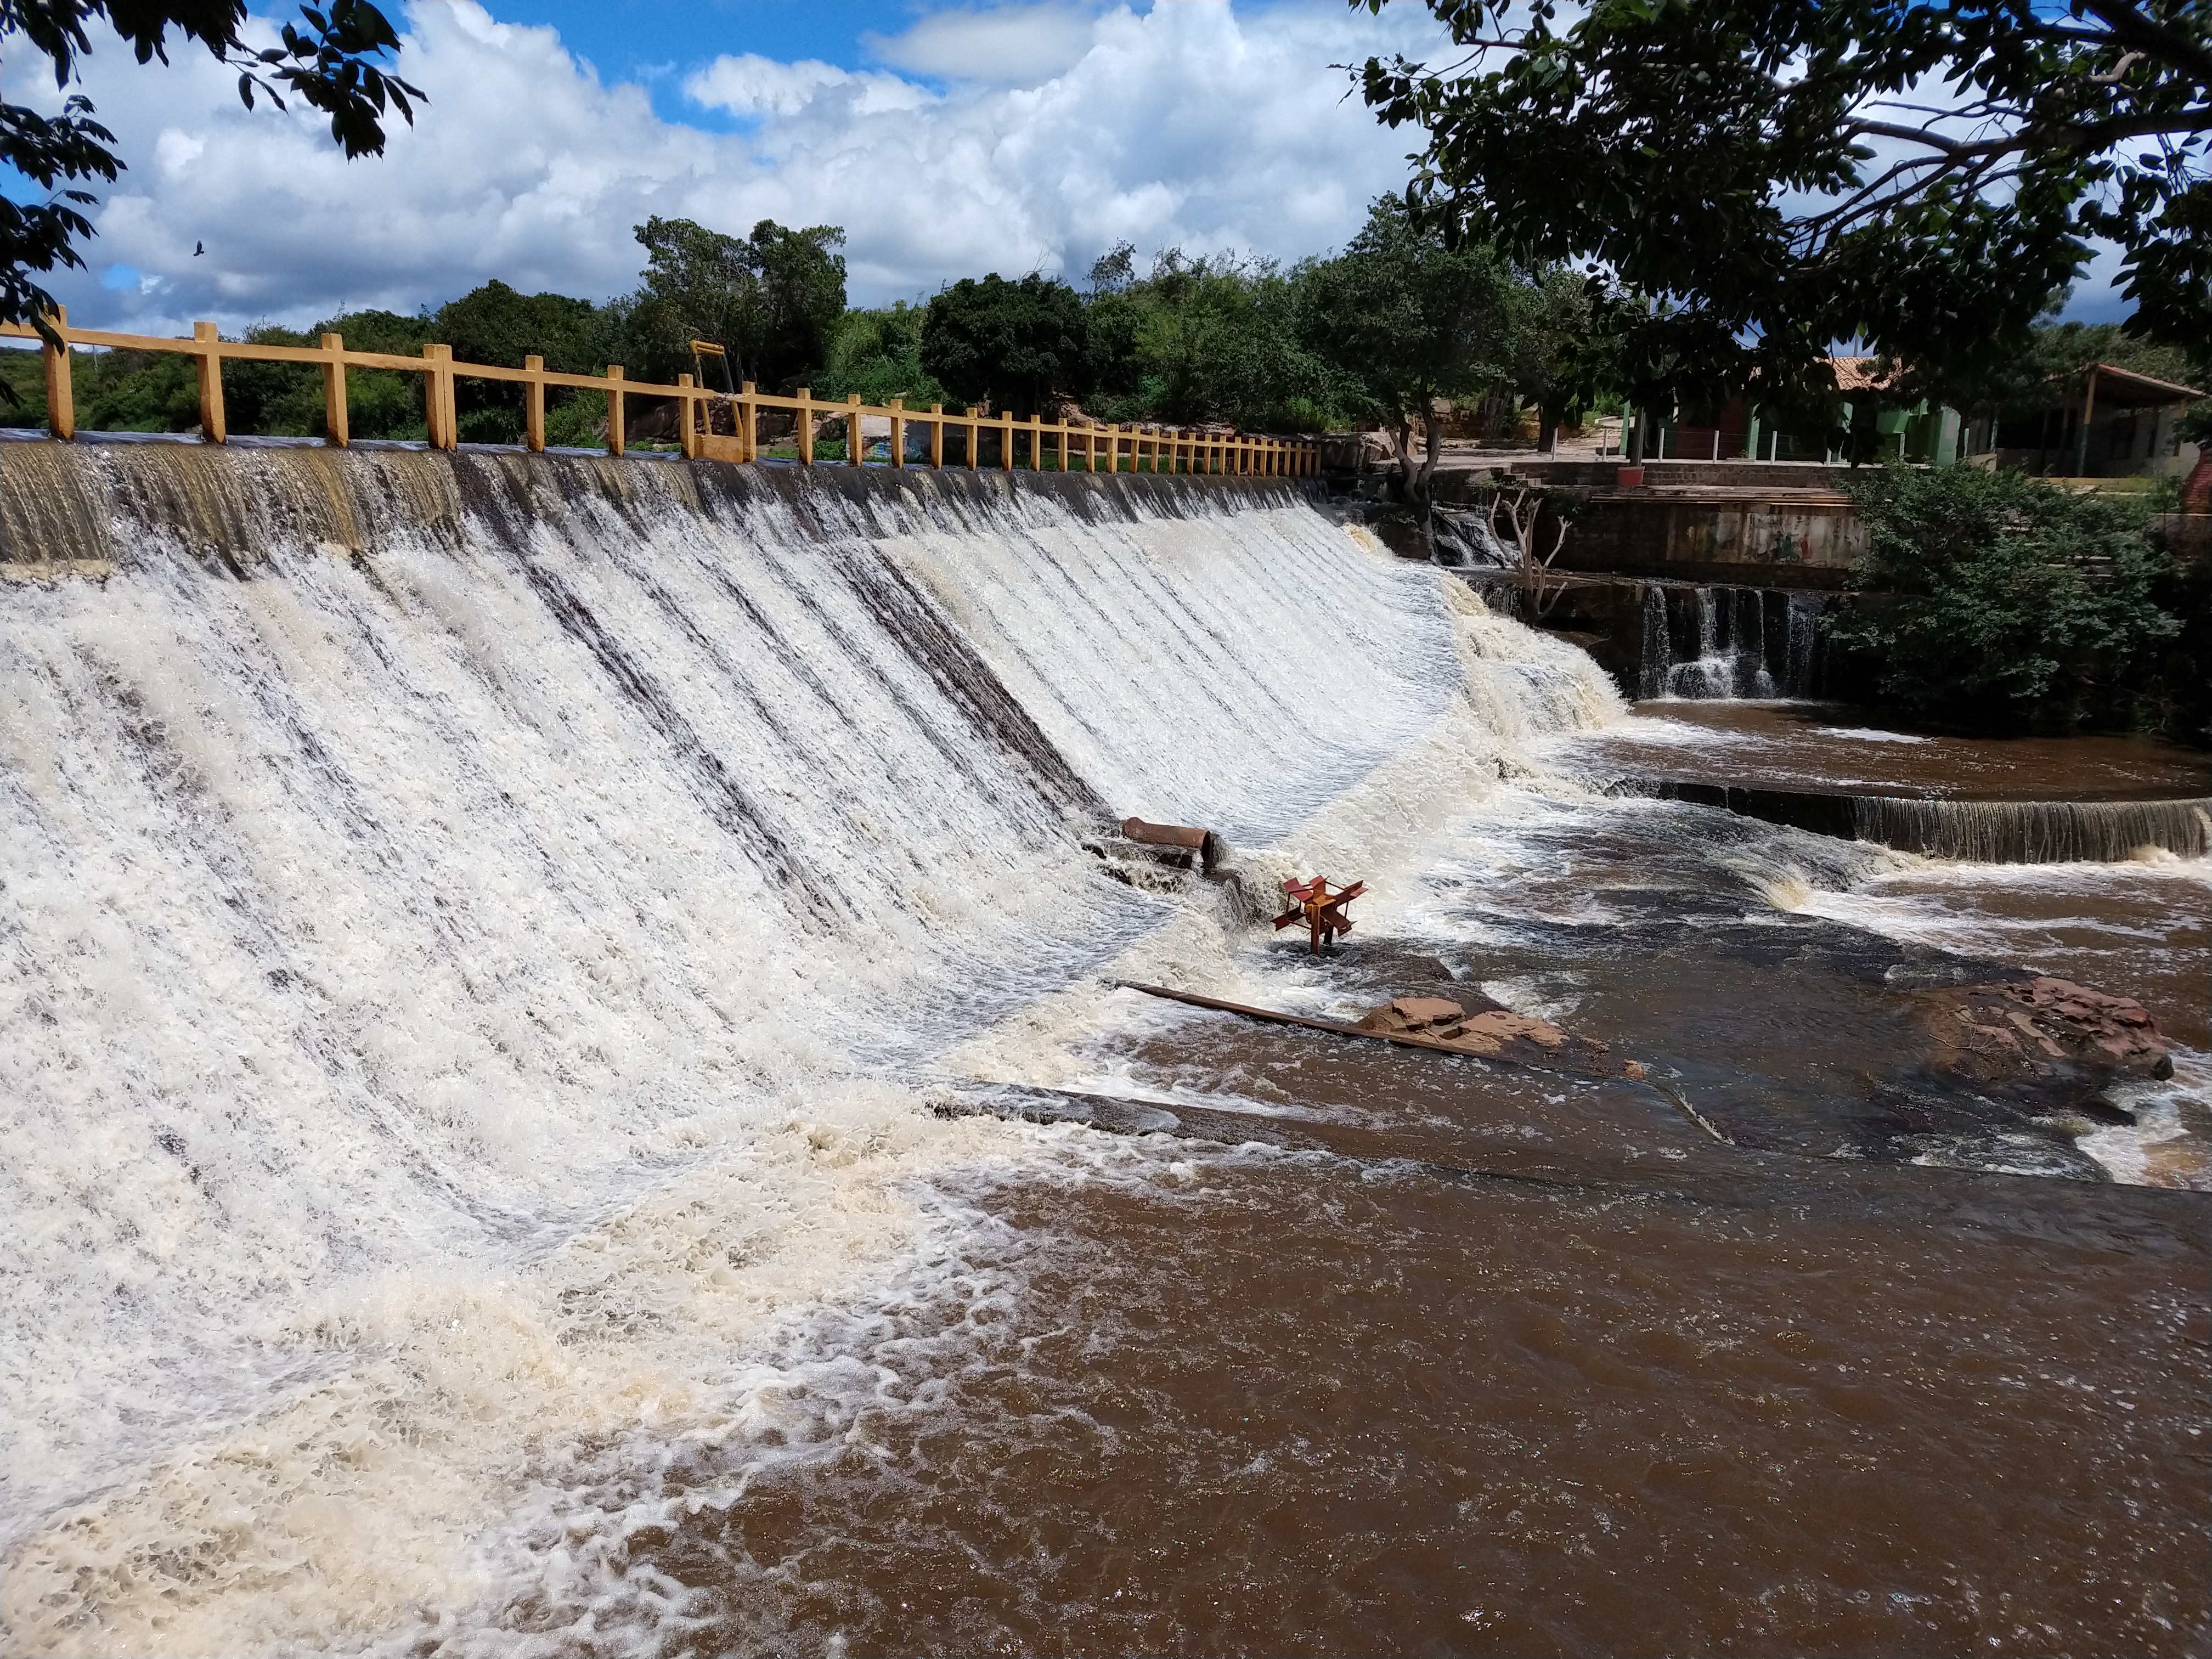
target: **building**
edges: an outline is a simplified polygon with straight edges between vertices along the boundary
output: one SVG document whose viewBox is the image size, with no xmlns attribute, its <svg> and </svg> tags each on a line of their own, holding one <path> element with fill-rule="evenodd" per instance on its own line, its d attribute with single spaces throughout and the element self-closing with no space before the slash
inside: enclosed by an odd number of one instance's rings
<svg viewBox="0 0 2212 1659">
<path fill-rule="evenodd" d="M 2037 393 L 2001 411 L 1979 416 L 1967 424 L 1966 453 L 1979 465 L 2021 470 L 2042 476 L 2092 478 L 2187 476 L 2197 461 L 2198 447 L 2179 440 L 2176 422 L 2190 404 L 2207 394 L 2195 389 L 2100 362 L 2070 374 L 2051 377 Z"/>
</svg>

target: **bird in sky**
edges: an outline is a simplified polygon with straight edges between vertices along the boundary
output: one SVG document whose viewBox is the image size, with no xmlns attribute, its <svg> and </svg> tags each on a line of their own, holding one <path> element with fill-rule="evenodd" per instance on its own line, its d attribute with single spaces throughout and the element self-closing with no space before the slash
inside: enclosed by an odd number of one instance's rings
<svg viewBox="0 0 2212 1659">
<path fill-rule="evenodd" d="M 196 242 L 194 257 L 202 257 L 205 252 L 204 240 Z"/>
</svg>

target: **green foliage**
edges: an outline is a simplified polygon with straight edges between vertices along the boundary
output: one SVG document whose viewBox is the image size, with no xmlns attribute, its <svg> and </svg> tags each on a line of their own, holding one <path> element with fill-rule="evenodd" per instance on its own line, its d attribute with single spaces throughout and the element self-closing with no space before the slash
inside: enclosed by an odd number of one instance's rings
<svg viewBox="0 0 2212 1659">
<path fill-rule="evenodd" d="M 347 377 L 348 425 L 355 438 L 419 441 L 428 436 L 422 375 L 405 371 L 349 369 Z M 438 337 L 429 319 L 373 309 L 341 314 L 318 325 L 313 333 L 339 332 L 349 349 L 386 355 L 419 357 L 422 346 Z M 314 430 L 322 432 L 319 417 Z"/>
<path fill-rule="evenodd" d="M 368 0 L 326 0 L 319 7 L 301 6 L 299 22 L 285 22 L 274 46 L 247 46 L 248 10 L 243 0 L 0 0 L 0 30 L 12 55 L 43 58 L 59 92 L 78 82 L 77 61 L 93 50 L 87 22 L 104 20 L 144 66 L 158 57 L 166 66 L 171 30 L 239 72 L 239 93 L 249 110 L 261 96 L 283 107 L 288 94 L 329 116 L 332 137 L 349 158 L 383 153 L 387 109 L 412 122 L 411 102 L 426 95 L 383 66 L 400 42 L 388 19 Z M 78 184 L 114 181 L 123 165 L 109 147 L 116 141 L 84 95 L 71 93 L 52 116 L 22 106 L 0 103 L 0 168 L 27 179 L 46 196 L 43 202 L 21 202 L 0 195 L 0 321 L 33 322 L 55 307 L 35 275 L 84 264 L 75 244 L 95 233 L 82 211 L 98 199 Z"/>
<path fill-rule="evenodd" d="M 1863 660 L 1881 698 L 1920 718 L 2000 728 L 2136 726 L 2147 717 L 2146 698 L 2160 653 L 2179 626 L 2156 602 L 2165 562 L 2146 538 L 2141 507 L 2094 493 L 2071 494 L 2022 474 L 1959 467 L 1937 471 L 1884 466 L 1848 484 L 1869 541 L 1858 574 L 1871 591 L 1826 622 L 1832 641 Z"/>
<path fill-rule="evenodd" d="M 1093 363 L 1109 418 L 1161 420 L 1177 424 L 1220 422 L 1260 429 L 1291 424 L 1341 401 L 1339 379 L 1300 333 L 1301 293 L 1312 267 L 1303 264 L 1286 275 L 1273 262 L 1221 255 L 1192 258 L 1174 247 L 1158 254 L 1147 277 L 1094 300 Z"/>
<path fill-rule="evenodd" d="M 589 301 L 550 293 L 526 296 L 495 279 L 441 307 L 433 320 L 433 337 L 450 346 L 459 361 L 520 368 L 529 355 L 543 356 L 546 368 L 562 373 L 587 374 L 604 367 L 607 360 L 605 319 Z M 523 387 L 511 383 L 459 379 L 454 398 L 460 436 L 466 441 L 510 444 L 521 441 L 525 422 Z M 549 431 L 556 410 L 591 395 L 555 388 L 547 396 Z"/>
<path fill-rule="evenodd" d="M 951 394 L 974 404 L 987 399 L 1023 418 L 1039 412 L 1054 392 L 1083 384 L 1092 364 L 1090 333 L 1085 305 L 1072 288 L 1034 272 L 1012 283 L 993 272 L 980 281 L 965 277 L 930 300 L 923 319 L 921 362 Z"/>
<path fill-rule="evenodd" d="M 1540 447 L 1548 447 L 1552 433 L 1564 416 L 1589 405 L 1608 375 L 1607 345 L 1598 327 L 1597 313 L 1601 293 L 1589 280 L 1562 266 L 1552 265 L 1525 275 L 1516 286 L 1517 325 L 1514 331 L 1511 365 L 1513 390 L 1540 410 Z"/>
<path fill-rule="evenodd" d="M 1526 310 L 1510 271 L 1494 250 L 1481 243 L 1449 241 L 1433 223 L 1419 220 L 1395 198 L 1382 198 L 1373 204 L 1366 224 L 1342 257 L 1310 269 L 1303 283 L 1304 333 L 1311 349 L 1338 370 L 1361 410 L 1396 428 L 1402 458 L 1410 423 L 1418 417 L 1427 424 L 1427 454 L 1418 470 L 1407 465 L 1409 494 L 1422 500 L 1440 449 L 1441 425 L 1428 416 L 1438 401 L 1477 398 L 1512 386 Z"/>
<path fill-rule="evenodd" d="M 2140 335 L 2194 350 L 2212 338 L 2211 11 L 2201 0 L 2124 0 L 2057 9 L 2007 0 L 1838 0 L 1818 5 L 1775 5 L 1765 0 L 1606 0 L 1571 9 L 1501 0 L 1427 0 L 1458 44 L 1440 65 L 1368 60 L 1364 95 L 1387 123 L 1422 127 L 1428 139 L 1408 199 L 1457 227 L 1496 238 L 1517 262 L 1588 261 L 1619 279 L 1621 295 L 1654 295 L 1623 359 L 1639 408 L 1675 400 L 1711 408 L 1752 383 L 1802 431 L 1816 431 L 1832 390 L 1821 361 L 1835 340 L 1865 339 L 1906 368 L 1905 395 L 1952 400 L 2023 348 L 2048 296 L 2085 268 L 2095 235 L 2118 243 Z"/>
<path fill-rule="evenodd" d="M 901 301 L 885 308 L 848 311 L 836 327 L 830 347 L 827 367 L 813 377 L 812 391 L 835 401 L 857 392 L 865 403 L 883 407 L 893 398 L 902 398 L 908 408 L 927 408 L 932 402 L 950 402 L 945 388 L 922 366 L 921 348 L 924 312 Z"/>
<path fill-rule="evenodd" d="M 2155 593 L 2161 608 L 2178 619 L 2179 629 L 2163 643 L 2150 683 L 2149 709 L 2158 730 L 2176 740 L 2212 748 L 2212 562 L 2176 559 L 2162 575 Z"/>
<path fill-rule="evenodd" d="M 0 424 L 29 429 L 45 426 L 47 408 L 45 392 L 42 356 L 40 352 L 10 346 L 0 348 Z M 88 354 L 73 352 L 73 366 L 81 373 L 88 364 Z"/>
<path fill-rule="evenodd" d="M 192 430 L 199 425 L 197 370 L 191 359 L 163 354 L 112 351 L 97 354 L 73 354 L 72 382 L 79 426 L 94 430 L 154 432 Z M 90 373 L 82 372 L 89 360 Z"/>
<path fill-rule="evenodd" d="M 309 366 L 245 362 L 226 364 L 223 373 L 226 423 L 240 432 L 275 435 L 320 435 L 324 430 L 323 381 L 320 371 Z M 266 325 L 247 331 L 245 337 L 249 343 L 302 347 L 314 343 L 314 337 Z M 197 422 L 196 394 L 193 420 Z"/>
<path fill-rule="evenodd" d="M 754 380 L 763 390 L 788 392 L 827 360 L 830 342 L 847 306 L 842 228 L 823 225 L 797 231 L 763 219 L 746 239 L 734 238 L 690 222 L 653 217 L 635 234 L 649 255 L 643 288 L 617 314 L 625 338 L 625 362 L 634 377 L 667 381 L 692 368 L 691 338 L 720 343 L 732 355 L 735 380 Z"/>
</svg>

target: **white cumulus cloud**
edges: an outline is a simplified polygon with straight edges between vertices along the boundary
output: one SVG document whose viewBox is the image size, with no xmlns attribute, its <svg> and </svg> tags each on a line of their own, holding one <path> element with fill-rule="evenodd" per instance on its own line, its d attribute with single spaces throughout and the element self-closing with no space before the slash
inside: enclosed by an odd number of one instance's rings
<svg viewBox="0 0 2212 1659">
<path fill-rule="evenodd" d="M 641 257 L 631 228 L 657 213 L 742 234 L 760 219 L 843 226 L 855 302 L 923 295 L 962 275 L 1041 270 L 1077 275 L 1113 243 L 1248 250 L 1290 258 L 1342 243 L 1374 194 L 1399 185 L 1413 137 L 1377 125 L 1331 64 L 1434 41 L 1419 8 L 1392 7 L 1380 21 L 1327 0 L 1231 7 L 1231 0 L 1164 0 L 1147 11 L 1054 3 L 939 13 L 875 48 L 880 61 L 940 84 L 813 62 L 726 56 L 692 71 L 683 84 L 695 105 L 744 117 L 746 131 L 722 133 L 660 119 L 640 87 L 604 84 L 565 50 L 554 29 L 500 24 L 472 0 L 410 5 L 401 71 L 430 94 L 413 128 L 394 123 L 385 157 L 345 162 L 312 112 L 244 111 L 231 74 L 202 56 L 142 69 L 112 47 L 91 59 L 86 82 L 130 167 L 94 216 L 100 234 L 84 251 L 93 268 L 55 285 L 77 321 L 172 332 L 195 318 L 301 324 L 347 308 L 433 307 L 489 278 L 601 299 L 635 286 Z"/>
<path fill-rule="evenodd" d="M 1045 3 L 1003 5 L 981 10 L 957 8 L 929 14 L 897 36 L 869 35 L 863 38 L 874 56 L 894 67 L 948 80 L 1032 85 L 1061 73 L 1079 63 L 1091 43 L 1097 7 L 1045 0 Z"/>
</svg>

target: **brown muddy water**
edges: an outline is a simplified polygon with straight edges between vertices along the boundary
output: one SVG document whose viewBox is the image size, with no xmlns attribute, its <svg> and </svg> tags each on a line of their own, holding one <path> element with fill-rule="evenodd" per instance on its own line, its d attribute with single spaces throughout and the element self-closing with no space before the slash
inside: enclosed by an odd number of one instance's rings
<svg viewBox="0 0 2212 1659">
<path fill-rule="evenodd" d="M 1462 828 L 1394 930 L 1319 964 L 1276 946 L 1248 965 L 1279 1006 L 1342 1013 L 1395 993 L 1480 989 L 1603 1041 L 1650 1068 L 1650 1083 L 1594 1080 L 1346 1042 L 1116 995 L 1118 1019 L 1083 1042 L 1062 1093 L 1008 1088 L 983 1102 L 999 1111 L 1098 1116 L 1139 1131 L 1063 1179 L 941 1187 L 947 1253 L 900 1292 L 810 1328 L 756 1439 L 683 1453 L 645 1480 L 623 1460 L 586 1507 L 653 1514 L 619 1564 L 660 1577 L 690 1651 L 1609 1655 L 2184 1655 L 2212 1651 L 2212 1255 L 2207 1197 L 2204 972 L 2212 929 L 2203 861 L 2004 872 L 1885 854 L 1673 803 L 1525 797 Z M 2180 1077 L 2136 1097 L 2134 1126 L 2025 1124 L 1929 1103 L 1902 993 L 2032 968 L 2138 994 L 2185 1045 Z"/>
<path fill-rule="evenodd" d="M 1821 702 L 1668 699 L 1641 704 L 1641 714 L 1585 744 L 1594 757 L 1663 775 L 1747 787 L 1906 793 L 1940 798 L 2064 800 L 2140 799 L 2212 794 L 2212 756 L 2149 738 L 2117 736 L 1990 738 L 1929 730 L 1886 720 L 1867 709 Z"/>
</svg>

